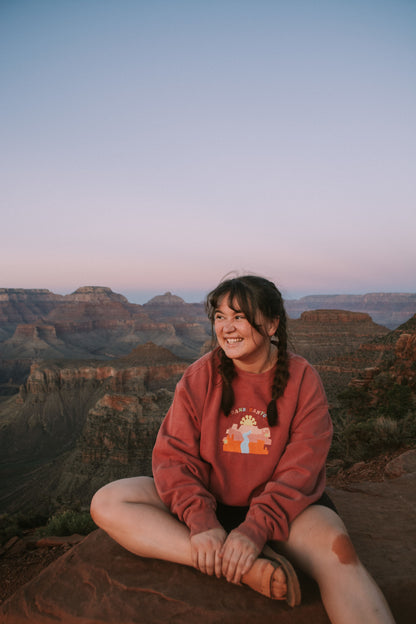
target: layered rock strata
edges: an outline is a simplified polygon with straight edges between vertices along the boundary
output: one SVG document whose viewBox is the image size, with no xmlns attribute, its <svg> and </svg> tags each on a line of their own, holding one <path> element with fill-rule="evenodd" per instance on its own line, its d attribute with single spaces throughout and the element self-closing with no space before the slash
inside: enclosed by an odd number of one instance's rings
<svg viewBox="0 0 416 624">
<path fill-rule="evenodd" d="M 10 398 L 2 404 L 0 414 L 0 469 L 2 473 L 0 488 L 0 509 L 10 511 L 28 508 L 42 500 L 45 507 L 55 504 L 59 496 L 73 501 L 74 497 L 86 503 L 94 489 L 113 477 L 126 476 L 131 472 L 150 474 L 150 457 L 156 433 L 172 399 L 173 389 L 188 365 L 162 347 L 148 344 L 137 348 L 127 357 L 106 363 L 68 361 L 63 365 L 48 363 L 32 365 L 31 373 L 17 396 Z"/>
</svg>

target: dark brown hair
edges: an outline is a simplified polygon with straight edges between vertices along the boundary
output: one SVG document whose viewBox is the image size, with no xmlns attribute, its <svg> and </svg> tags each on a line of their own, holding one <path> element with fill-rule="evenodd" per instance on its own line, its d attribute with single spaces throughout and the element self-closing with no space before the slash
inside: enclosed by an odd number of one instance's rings
<svg viewBox="0 0 416 624">
<path fill-rule="evenodd" d="M 224 296 L 228 296 L 230 306 L 238 306 L 238 310 L 244 313 L 251 326 L 264 336 L 268 336 L 263 327 L 255 322 L 259 312 L 264 319 L 272 321 L 278 318 L 279 322 L 275 335 L 274 343 L 278 345 L 278 358 L 271 390 L 271 400 L 267 407 L 267 416 L 270 427 L 278 423 L 277 401 L 283 394 L 289 378 L 289 357 L 287 349 L 287 318 L 281 293 L 272 282 L 262 277 L 253 275 L 244 276 L 228 279 L 220 283 L 206 298 L 206 310 L 211 323 L 214 335 L 214 322 L 215 312 L 220 301 Z M 226 415 L 230 414 L 234 401 L 234 392 L 232 386 L 232 381 L 236 373 L 232 359 L 228 358 L 221 347 L 218 352 L 219 356 L 219 372 L 222 378 L 223 386 L 221 407 Z"/>
</svg>

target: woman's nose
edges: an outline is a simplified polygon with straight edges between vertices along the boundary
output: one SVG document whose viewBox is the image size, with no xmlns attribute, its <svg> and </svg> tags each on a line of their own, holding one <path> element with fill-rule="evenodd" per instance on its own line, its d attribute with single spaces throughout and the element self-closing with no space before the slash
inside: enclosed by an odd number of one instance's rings
<svg viewBox="0 0 416 624">
<path fill-rule="evenodd" d="M 235 325 L 233 319 L 228 319 L 230 320 L 226 320 L 224 326 L 224 331 L 228 333 L 233 331 L 235 329 Z"/>
</svg>

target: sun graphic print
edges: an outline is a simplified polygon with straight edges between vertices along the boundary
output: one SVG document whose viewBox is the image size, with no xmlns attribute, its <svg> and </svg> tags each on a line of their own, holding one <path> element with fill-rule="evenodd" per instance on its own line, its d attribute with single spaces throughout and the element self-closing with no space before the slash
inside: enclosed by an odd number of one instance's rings
<svg viewBox="0 0 416 624">
<path fill-rule="evenodd" d="M 271 443 L 270 432 L 270 427 L 259 428 L 257 419 L 250 413 L 243 416 L 238 424 L 233 424 L 232 427 L 226 430 L 226 435 L 223 439 L 223 451 L 243 454 L 268 455 L 268 447 Z M 238 413 L 239 410 L 232 410 Z"/>
</svg>

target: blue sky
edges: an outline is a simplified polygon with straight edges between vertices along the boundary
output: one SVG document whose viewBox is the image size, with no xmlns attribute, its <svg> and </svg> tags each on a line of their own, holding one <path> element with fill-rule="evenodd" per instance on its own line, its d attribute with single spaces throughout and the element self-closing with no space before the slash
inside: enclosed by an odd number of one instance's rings
<svg viewBox="0 0 416 624">
<path fill-rule="evenodd" d="M 288 298 L 313 293 L 416 292 L 415 128 L 416 110 L 416 2 L 400 0 L 233 1 L 135 0 L 0 0 L 0 50 L 1 214 L 0 287 L 47 288 L 64 294 L 84 285 L 105 285 L 139 302 L 168 289 L 190 301 L 199 299 L 229 271 L 260 273 L 276 281 Z"/>
</svg>

